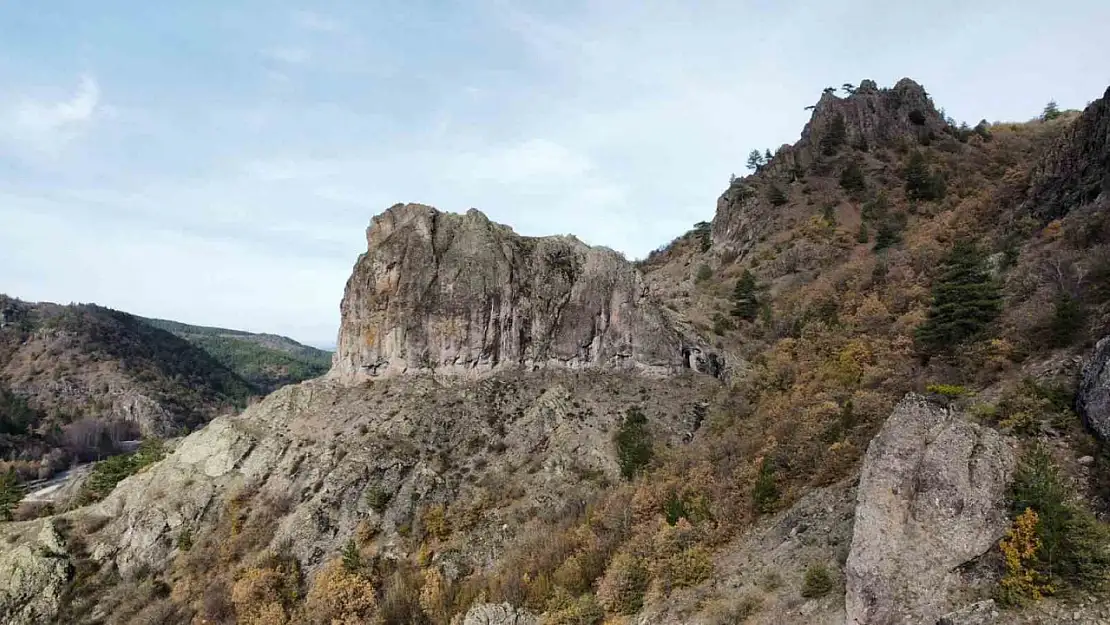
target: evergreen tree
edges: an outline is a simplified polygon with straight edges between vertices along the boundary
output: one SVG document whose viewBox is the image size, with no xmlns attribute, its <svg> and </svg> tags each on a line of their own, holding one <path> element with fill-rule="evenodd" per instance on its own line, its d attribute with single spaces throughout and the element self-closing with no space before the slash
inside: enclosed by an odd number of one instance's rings
<svg viewBox="0 0 1110 625">
<path fill-rule="evenodd" d="M 940 174 L 931 172 L 924 156 L 921 152 L 915 151 L 911 156 L 905 171 L 905 188 L 907 197 L 912 200 L 932 201 L 942 199 L 946 191 L 944 179 Z"/>
<path fill-rule="evenodd" d="M 847 129 L 843 114 L 837 113 L 833 118 L 825 134 L 821 139 L 820 144 L 824 155 L 830 156 L 836 153 L 839 148 L 845 143 L 847 136 Z"/>
<path fill-rule="evenodd" d="M 967 242 L 957 242 L 943 264 L 940 275 L 935 279 L 932 289 L 932 302 L 927 319 L 915 332 L 915 338 L 920 348 L 926 353 L 937 353 L 979 336 L 998 315 L 1001 308 L 1001 297 L 997 284 L 985 269 L 981 253 L 974 244 Z"/>
<path fill-rule="evenodd" d="M 14 469 L 10 469 L 6 473 L 0 474 L 0 521 L 10 521 L 12 518 L 12 512 L 18 505 L 24 496 L 23 489 L 17 474 Z"/>
<path fill-rule="evenodd" d="M 1057 103 L 1055 101 L 1051 101 L 1046 104 L 1042 114 L 1042 119 L 1045 121 L 1050 121 L 1061 116 L 1061 112 L 1058 107 Z"/>
<path fill-rule="evenodd" d="M 342 562 L 345 570 L 352 573 L 356 573 L 362 568 L 362 559 L 357 544 L 352 538 L 347 543 L 342 553 Z"/>
<path fill-rule="evenodd" d="M 748 169 L 757 171 L 766 163 L 763 156 L 758 149 L 753 149 L 749 154 L 747 161 L 747 165 Z"/>
<path fill-rule="evenodd" d="M 735 285 L 733 297 L 734 305 L 732 315 L 748 321 L 754 321 L 759 313 L 760 304 L 757 295 L 758 288 L 754 274 L 746 268 Z"/>
<path fill-rule="evenodd" d="M 772 159 L 773 159 L 773 155 L 769 149 L 769 148 L 765 150 L 764 156 L 764 160 L 765 164 L 769 164 Z"/>
<path fill-rule="evenodd" d="M 764 457 L 760 466 L 760 471 L 753 489 L 752 497 L 756 510 L 761 513 L 772 513 L 779 498 L 779 490 L 775 478 L 774 468 L 768 458 Z"/>
<path fill-rule="evenodd" d="M 853 160 L 842 172 L 840 178 L 839 183 L 842 188 L 849 193 L 858 194 L 866 189 L 866 183 L 865 176 L 861 167 L 857 161 Z"/>
<path fill-rule="evenodd" d="M 778 185 L 772 184 L 767 191 L 767 197 L 771 204 L 776 207 L 784 205 L 788 202 L 788 198 L 786 194 Z"/>
</svg>

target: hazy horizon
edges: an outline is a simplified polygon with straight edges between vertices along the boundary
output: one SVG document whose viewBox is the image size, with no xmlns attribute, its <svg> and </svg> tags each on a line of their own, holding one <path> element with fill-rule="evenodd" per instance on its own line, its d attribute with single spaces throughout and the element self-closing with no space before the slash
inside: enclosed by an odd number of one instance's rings
<svg viewBox="0 0 1110 625">
<path fill-rule="evenodd" d="M 572 234 L 640 258 L 702 220 L 709 220 L 731 174 L 744 175 L 747 152 L 795 142 L 823 88 L 870 78 L 887 87 L 906 76 L 918 81 L 956 121 L 1021 121 L 1035 117 L 1051 98 L 1063 108 L 1079 108 L 1102 95 L 1110 81 L 1102 43 L 1110 6 L 1101 2 L 945 2 L 899 6 L 875 1 L 782 3 L 568 2 L 556 6 L 500 0 L 467 3 L 202 1 L 178 6 L 65 0 L 50 5 L 0 3 L 0 291 L 28 301 L 91 302 L 143 316 L 282 335 L 316 346 L 334 345 L 344 282 L 365 244 L 364 231 L 372 216 L 398 202 L 419 202 L 457 213 L 473 207 L 527 235 Z"/>
</svg>

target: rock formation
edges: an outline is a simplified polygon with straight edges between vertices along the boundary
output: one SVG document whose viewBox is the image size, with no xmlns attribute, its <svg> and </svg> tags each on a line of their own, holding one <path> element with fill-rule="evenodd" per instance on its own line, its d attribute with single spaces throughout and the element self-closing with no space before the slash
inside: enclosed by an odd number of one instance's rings
<svg viewBox="0 0 1110 625">
<path fill-rule="evenodd" d="M 1076 409 L 1087 425 L 1098 437 L 1105 441 L 1110 441 L 1110 337 L 1106 337 L 1098 342 L 1091 358 L 1083 369 L 1082 377 L 1076 400 Z"/>
<path fill-rule="evenodd" d="M 879 89 L 873 80 L 863 80 L 854 93 L 842 98 L 827 90 L 815 105 L 810 121 L 805 126 L 797 144 L 781 146 L 772 159 L 760 169 L 761 176 L 735 180 L 718 201 L 716 215 L 712 223 L 712 244 L 719 250 L 744 253 L 775 224 L 765 217 L 773 210 L 760 185 L 769 183 L 783 185 L 793 182 L 816 162 L 835 156 L 843 147 L 850 146 L 866 151 L 881 147 L 925 145 L 942 136 L 948 126 L 921 85 L 905 77 L 892 88 Z"/>
<path fill-rule="evenodd" d="M 396 205 L 373 219 L 367 232 L 368 250 L 356 263 L 341 306 L 342 318 L 332 376 L 350 382 L 417 371 L 455 374 L 488 372 L 498 368 L 615 367 L 667 372 L 697 363 L 703 350 L 688 342 L 667 322 L 660 307 L 651 301 L 641 274 L 616 251 L 589 246 L 570 236 L 526 238 L 472 210 L 463 215 L 443 213 L 425 205 Z"/>
<path fill-rule="evenodd" d="M 62 537 L 50 523 L 40 522 L 41 528 L 36 537 L 5 553 L 0 554 L 0 622 L 9 625 L 38 625 L 45 622 L 51 622 L 58 611 L 65 586 L 72 576 L 72 567 L 67 557 Z"/>
<path fill-rule="evenodd" d="M 535 616 L 523 610 L 519 610 L 507 604 L 479 604 L 472 607 L 466 614 L 462 621 L 462 625 L 536 625 L 538 620 Z"/>
<path fill-rule="evenodd" d="M 1110 88 L 1103 97 L 1091 103 L 1036 164 L 1031 174 L 1029 187 L 1023 207 L 1029 212 L 1046 221 L 1061 217 L 1072 210 L 1095 201 L 1100 197 L 1110 197 Z"/>
<path fill-rule="evenodd" d="M 1005 502 L 1006 489 L 1015 463 L 1014 454 L 1004 438 L 995 431 L 964 420 L 959 416 L 912 393 L 901 401 L 868 448 L 861 473 L 851 551 L 846 566 L 846 612 L 848 625 L 934 624 L 946 611 L 947 593 L 959 584 L 954 569 L 989 550 L 1004 534 L 1009 522 Z"/>
</svg>

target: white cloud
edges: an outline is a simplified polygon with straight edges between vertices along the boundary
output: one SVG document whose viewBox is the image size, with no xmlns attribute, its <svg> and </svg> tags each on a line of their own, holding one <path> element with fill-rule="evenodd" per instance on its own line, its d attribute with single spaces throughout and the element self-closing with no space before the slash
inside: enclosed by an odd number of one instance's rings
<svg viewBox="0 0 1110 625">
<path fill-rule="evenodd" d="M 92 75 L 83 75 L 75 92 L 67 98 L 59 101 L 37 100 L 24 97 L 10 106 L 0 110 L 0 142 L 9 144 L 17 150 L 24 152 L 29 151 L 40 155 L 55 156 L 90 125 L 102 109 L 100 87 Z"/>
</svg>

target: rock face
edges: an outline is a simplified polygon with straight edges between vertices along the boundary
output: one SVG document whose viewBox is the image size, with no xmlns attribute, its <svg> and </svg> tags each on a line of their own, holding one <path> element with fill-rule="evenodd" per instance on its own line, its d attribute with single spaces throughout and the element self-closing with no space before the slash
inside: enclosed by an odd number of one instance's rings
<svg viewBox="0 0 1110 625">
<path fill-rule="evenodd" d="M 455 374 L 487 372 L 498 368 L 603 367 L 637 368 L 663 372 L 689 366 L 692 354 L 700 356 L 665 319 L 661 309 L 647 297 L 647 288 L 640 273 L 616 251 L 589 246 L 570 236 L 528 238 L 490 221 L 476 209 L 462 215 L 443 213 L 425 205 L 396 205 L 373 219 L 367 233 L 368 251 L 358 259 L 341 305 L 342 319 L 332 376 L 350 382 L 419 371 Z"/>
<path fill-rule="evenodd" d="M 947 610 L 947 594 L 959 584 L 954 569 L 989 550 L 1003 536 L 1008 524 L 1004 495 L 1015 463 L 1013 451 L 1001 435 L 932 404 L 919 395 L 910 394 L 900 402 L 868 448 L 861 474 L 851 549 L 846 568 L 846 622 L 850 625 L 934 624 Z"/>
<path fill-rule="evenodd" d="M 1084 368 L 1076 402 L 1077 411 L 1092 431 L 1104 441 L 1110 441 L 1110 336 L 1099 341 L 1091 358 Z"/>
<path fill-rule="evenodd" d="M 718 201 L 716 215 L 712 224 L 712 241 L 716 249 L 744 253 L 775 224 L 765 217 L 773 210 L 762 187 L 768 184 L 787 185 L 819 160 L 835 156 L 844 145 L 867 150 L 902 143 L 908 145 L 926 144 L 943 135 L 948 125 L 936 109 L 923 87 L 905 77 L 893 87 L 880 89 L 873 80 L 864 80 L 852 94 L 842 98 L 829 91 L 825 92 L 815 106 L 810 120 L 805 126 L 797 144 L 781 146 L 769 163 L 762 167 L 757 175 L 735 180 Z"/>
<path fill-rule="evenodd" d="M 1050 148 L 1031 173 L 1030 185 L 1024 209 L 1045 221 L 1061 217 L 1076 208 L 1110 196 L 1110 88 L 1103 97 L 1091 103 L 1067 130 L 1057 143 Z"/>
<path fill-rule="evenodd" d="M 0 555 L 0 622 L 9 625 L 35 625 L 51 621 L 58 611 L 64 589 L 72 574 L 72 569 L 61 537 L 50 523 L 44 523 L 36 539 Z"/>
<path fill-rule="evenodd" d="M 462 625 L 537 625 L 538 619 L 533 615 L 524 610 L 518 610 L 508 603 L 503 604 L 479 604 L 471 607 L 462 621 Z"/>
</svg>

